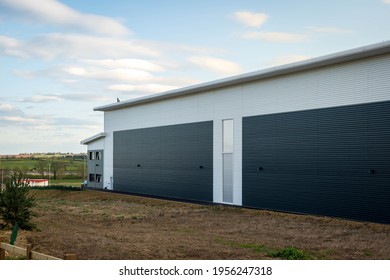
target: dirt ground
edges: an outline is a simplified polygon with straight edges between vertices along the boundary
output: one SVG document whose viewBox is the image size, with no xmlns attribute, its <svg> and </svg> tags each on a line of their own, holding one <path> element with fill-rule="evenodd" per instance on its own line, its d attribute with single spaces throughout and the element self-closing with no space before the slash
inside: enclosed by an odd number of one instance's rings
<svg viewBox="0 0 390 280">
<path fill-rule="evenodd" d="M 16 245 L 23 246 L 27 243 L 32 244 L 35 251 L 62 258 L 64 253 L 76 253 L 79 259 L 140 259 L 273 259 L 271 252 L 291 246 L 299 249 L 312 259 L 390 259 L 390 225 L 351 221 L 332 218 L 289 214 L 224 206 L 211 206 L 192 204 L 110 193 L 87 191 L 35 190 L 33 192 L 37 199 L 37 205 L 34 210 L 39 215 L 34 219 L 39 229 L 32 232 L 20 231 Z M 2 231 L 0 237 L 4 241 L 8 241 L 10 232 Z"/>
</svg>

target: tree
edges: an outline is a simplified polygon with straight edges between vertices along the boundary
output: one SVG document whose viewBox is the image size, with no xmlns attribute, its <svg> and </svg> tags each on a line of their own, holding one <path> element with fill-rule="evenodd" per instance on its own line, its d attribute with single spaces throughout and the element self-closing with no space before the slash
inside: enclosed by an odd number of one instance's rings
<svg viewBox="0 0 390 280">
<path fill-rule="evenodd" d="M 21 229 L 30 230 L 34 229 L 37 226 L 31 222 L 31 218 L 36 215 L 30 210 L 35 204 L 35 198 L 29 194 L 29 189 L 30 189 L 28 180 L 25 179 L 24 174 L 20 172 L 12 175 L 6 182 L 6 186 L 4 190 L 0 192 L 0 216 L 3 221 L 2 229 L 3 228 L 9 225 L 13 227 L 17 222 Z"/>
<path fill-rule="evenodd" d="M 38 160 L 35 164 L 35 168 L 39 174 L 40 174 L 42 178 L 44 178 L 44 174 L 47 169 L 47 165 L 46 161 L 42 160 Z"/>
<path fill-rule="evenodd" d="M 78 177 L 78 178 L 82 178 L 84 181 L 85 177 L 84 179 L 86 172 L 84 164 L 78 164 L 80 165 L 76 165 L 76 173 Z"/>
<path fill-rule="evenodd" d="M 60 180 L 62 178 L 66 170 L 66 166 L 67 166 L 65 162 L 57 160 L 58 159 L 53 159 L 50 164 L 52 173 L 53 173 L 53 178 L 56 179 L 57 179 L 57 176 Z"/>
</svg>

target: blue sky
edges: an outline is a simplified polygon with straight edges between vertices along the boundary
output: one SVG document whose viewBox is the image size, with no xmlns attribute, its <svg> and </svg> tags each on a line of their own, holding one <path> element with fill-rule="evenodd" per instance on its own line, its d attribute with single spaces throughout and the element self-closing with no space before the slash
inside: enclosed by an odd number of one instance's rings
<svg viewBox="0 0 390 280">
<path fill-rule="evenodd" d="M 151 0 L 136 1 L 122 0 L 101 1 L 87 0 L 80 1 L 70 0 L 0 0 L 0 154 L 15 154 L 27 152 L 79 152 L 87 149 L 79 144 L 80 140 L 103 131 L 103 113 L 93 111 L 93 107 L 115 102 L 117 97 L 123 100 L 262 69 L 385 41 L 390 40 L 390 0 L 330 0 L 324 1 L 290 0 L 211 0 L 207 1 Z"/>
</svg>

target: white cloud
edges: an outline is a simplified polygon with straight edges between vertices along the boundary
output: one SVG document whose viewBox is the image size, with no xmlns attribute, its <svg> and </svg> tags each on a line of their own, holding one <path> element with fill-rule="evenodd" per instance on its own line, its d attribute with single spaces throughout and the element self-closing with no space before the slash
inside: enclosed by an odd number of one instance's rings
<svg viewBox="0 0 390 280">
<path fill-rule="evenodd" d="M 73 94 L 51 94 L 39 95 L 35 95 L 31 97 L 20 100 L 20 102 L 31 103 L 39 103 L 56 102 L 60 102 L 65 100 L 83 102 L 97 102 L 95 101 L 103 102 L 107 102 L 112 98 L 107 96 L 92 94 L 75 93 Z"/>
<path fill-rule="evenodd" d="M 30 79 L 35 77 L 33 76 L 37 75 L 33 72 L 28 70 L 26 70 L 15 69 L 11 71 L 15 74 L 15 75 L 25 79 Z"/>
<path fill-rule="evenodd" d="M 162 71 L 167 67 L 178 66 L 175 62 L 162 60 L 163 55 L 170 54 L 174 56 L 192 53 L 202 54 L 223 53 L 223 49 L 214 49 L 202 47 L 142 40 L 130 38 L 124 38 L 68 33 L 49 33 L 36 36 L 27 40 L 20 40 L 10 37 L 0 36 L 0 54 L 43 59 L 47 60 L 64 59 L 75 59 L 84 63 L 94 65 L 115 68 L 124 68 L 129 67 L 151 71 Z M 132 59 L 137 57 L 158 59 L 158 63 L 143 59 Z"/>
<path fill-rule="evenodd" d="M 30 118 L 18 116 L 3 116 L 5 117 L 0 117 L 0 120 L 6 121 L 7 122 L 23 124 L 37 124 L 41 123 L 41 121 L 40 119 Z"/>
<path fill-rule="evenodd" d="M 0 104 L 0 126 L 19 125 L 26 125 L 31 126 L 29 125 L 39 124 L 39 120 L 37 118 L 28 116 L 21 110 L 13 105 L 9 104 Z"/>
<path fill-rule="evenodd" d="M 80 78 L 98 81 L 107 81 L 117 83 L 117 82 L 126 83 L 146 83 L 145 90 L 151 92 L 159 91 L 159 89 L 155 89 L 155 85 L 162 82 L 165 83 L 167 78 L 155 76 L 152 72 L 160 72 L 167 71 L 167 69 L 159 64 L 142 59 L 79 59 L 79 65 L 70 65 L 62 67 L 61 71 L 57 71 L 57 75 L 63 76 L 66 75 L 65 80 L 69 80 L 69 76 L 76 79 Z M 139 85 L 135 90 L 142 90 Z M 164 89 L 169 88 L 166 85 Z"/>
<path fill-rule="evenodd" d="M 188 58 L 189 61 L 194 64 L 204 69 L 213 71 L 220 74 L 232 75 L 240 73 L 242 71 L 241 67 L 237 64 L 233 62 L 223 59 L 211 57 L 210 57 L 193 56 Z"/>
<path fill-rule="evenodd" d="M 3 113 L 7 113 L 19 111 L 19 109 L 17 109 L 14 105 L 8 104 L 0 104 L 0 114 Z"/>
<path fill-rule="evenodd" d="M 382 1 L 386 4 L 390 4 L 390 0 L 384 0 Z"/>
<path fill-rule="evenodd" d="M 15 39 L 10 37 L 0 35 L 0 47 L 7 48 L 14 48 L 18 46 L 19 44 L 18 40 Z"/>
<path fill-rule="evenodd" d="M 272 60 L 269 62 L 267 64 L 268 67 L 278 66 L 287 64 L 301 61 L 305 60 L 310 59 L 310 57 L 305 55 L 301 55 L 291 54 L 293 55 L 289 55 L 281 56 Z"/>
<path fill-rule="evenodd" d="M 322 33 L 326 33 L 343 34 L 349 34 L 354 32 L 353 30 L 340 28 L 336 27 L 309 27 L 309 29 L 315 32 Z"/>
<path fill-rule="evenodd" d="M 78 76 L 84 76 L 88 73 L 87 72 L 84 68 L 73 66 L 69 67 L 67 67 L 63 69 L 64 71 L 65 72 L 71 75 Z"/>
<path fill-rule="evenodd" d="M 75 93 L 73 94 L 64 94 L 56 95 L 59 97 L 64 100 L 74 101 L 83 102 L 101 102 L 99 103 L 105 102 L 109 102 L 112 98 L 113 97 L 109 96 L 85 93 Z"/>
<path fill-rule="evenodd" d="M 268 19 L 268 15 L 264 13 L 255 13 L 247 11 L 239 11 L 241 12 L 236 12 L 233 14 L 233 18 L 237 21 L 247 26 L 252 27 L 259 27 L 263 25 L 267 20 Z"/>
<path fill-rule="evenodd" d="M 161 53 L 155 48 L 149 47 L 148 44 L 139 40 L 128 40 L 120 38 L 103 37 L 74 34 L 67 34 L 53 33 L 34 38 L 33 40 L 29 41 L 24 44 L 24 48 L 28 50 L 33 54 L 40 57 L 48 59 L 53 59 L 58 57 L 77 58 L 81 57 L 98 58 L 104 57 L 117 58 L 121 58 L 136 55 L 140 55 L 157 57 Z"/>
<path fill-rule="evenodd" d="M 156 72 L 165 70 L 164 67 L 146 60 L 140 59 L 82 59 L 81 62 L 86 64 L 108 68 L 114 69 L 117 68 L 124 68 L 135 69 L 153 72 Z"/>
<path fill-rule="evenodd" d="M 55 0 L 0 0 L 0 4 L 8 9 L 8 13 L 15 14 L 31 22 L 37 22 L 56 25 L 77 30 L 82 29 L 87 31 L 91 31 L 95 33 L 109 35 L 125 35 L 129 33 L 128 28 L 118 21 L 109 17 L 91 14 L 82 13 Z"/>
<path fill-rule="evenodd" d="M 27 57 L 27 54 L 20 50 L 19 51 L 20 45 L 19 41 L 13 38 L 0 35 L 0 53 L 2 53 L 8 56 L 12 56 L 24 58 Z"/>
<path fill-rule="evenodd" d="M 12 131 L 17 126 L 21 127 L 26 130 L 35 131 L 58 132 L 58 128 L 66 126 L 71 127 L 75 129 L 80 129 L 87 128 L 92 126 L 96 126 L 96 122 L 91 120 L 81 119 L 76 118 L 56 117 L 52 115 L 40 115 L 20 116 L 15 116 L 13 115 L 9 116 L 0 117 L 0 126 L 5 126 L 12 127 Z"/>
<path fill-rule="evenodd" d="M 43 103 L 57 101 L 61 101 L 64 99 L 59 96 L 55 95 L 35 95 L 30 98 L 24 99 L 23 102 L 24 102 Z"/>
<path fill-rule="evenodd" d="M 273 32 L 247 32 L 242 35 L 243 38 L 248 39 L 259 40 L 263 40 L 273 42 L 291 43 L 304 41 L 309 36 L 302 34 L 293 33 Z"/>
<path fill-rule="evenodd" d="M 101 71 L 89 74 L 87 75 L 90 77 L 94 79 L 116 80 L 121 81 L 126 81 L 130 82 L 133 81 L 137 81 L 139 82 L 152 80 L 154 77 L 148 72 L 140 70 L 132 69 L 111 69 L 113 70 Z"/>
<path fill-rule="evenodd" d="M 130 92 L 136 91 L 140 92 L 151 93 L 158 93 L 167 91 L 172 90 L 177 88 L 176 86 L 157 84 L 144 84 L 140 85 L 122 84 L 115 84 L 117 85 L 112 85 L 107 88 L 108 89 L 113 91 Z"/>
<path fill-rule="evenodd" d="M 65 73 L 76 76 L 85 78 L 101 80 L 119 81 L 136 82 L 149 81 L 154 79 L 153 75 L 148 72 L 142 70 L 132 69 L 112 69 L 86 70 L 82 68 L 78 67 L 68 67 L 63 69 Z"/>
<path fill-rule="evenodd" d="M 53 60 L 57 58 L 79 59 L 81 57 L 87 57 L 91 59 L 105 57 L 109 57 L 113 59 L 134 56 L 143 56 L 157 57 L 162 55 L 157 46 L 152 48 L 152 44 L 139 40 L 130 40 L 123 38 L 118 38 L 94 36 L 78 34 L 71 34 L 51 33 L 49 34 L 41 35 L 26 41 L 14 39 L 10 37 L 0 36 L 0 53 L 8 55 L 14 55 L 26 57 L 41 58 L 48 60 Z"/>
</svg>

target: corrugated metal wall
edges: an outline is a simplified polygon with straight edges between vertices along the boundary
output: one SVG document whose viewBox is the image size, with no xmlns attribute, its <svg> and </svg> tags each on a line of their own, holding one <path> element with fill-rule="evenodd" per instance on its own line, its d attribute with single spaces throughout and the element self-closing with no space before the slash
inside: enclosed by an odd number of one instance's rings
<svg viewBox="0 0 390 280">
<path fill-rule="evenodd" d="M 202 201 L 213 201 L 213 122 L 204 122 L 121 131 L 114 132 L 114 190 L 135 193 Z"/>
<path fill-rule="evenodd" d="M 283 113 L 243 118 L 243 205 L 257 208 L 342 217 L 353 219 L 390 223 L 390 102 L 375 103 L 287 113 Z"/>
</svg>

